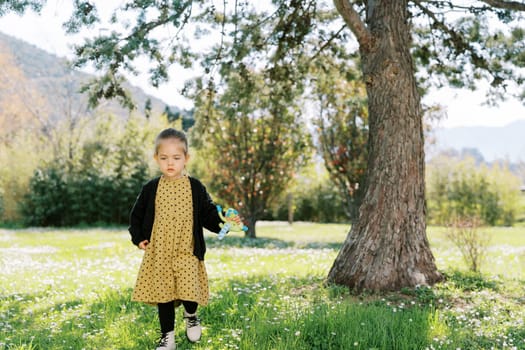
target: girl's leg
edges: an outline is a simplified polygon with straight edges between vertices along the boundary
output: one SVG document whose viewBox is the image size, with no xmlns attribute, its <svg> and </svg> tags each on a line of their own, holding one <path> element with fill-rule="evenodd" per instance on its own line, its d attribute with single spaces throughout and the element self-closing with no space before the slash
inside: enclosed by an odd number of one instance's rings
<svg viewBox="0 0 525 350">
<path fill-rule="evenodd" d="M 192 315 L 196 313 L 198 307 L 198 303 L 191 301 L 182 301 L 184 308 L 185 309 L 187 313 Z"/>
<path fill-rule="evenodd" d="M 162 333 L 166 333 L 170 332 L 174 330 L 175 318 L 175 314 L 174 301 L 164 303 L 158 303 L 158 307 L 159 319 Z"/>
<path fill-rule="evenodd" d="M 202 328 L 200 324 L 200 321 L 196 314 L 198 303 L 190 301 L 182 301 L 185 310 L 184 315 L 186 322 L 186 334 L 188 338 L 191 342 L 195 342 L 201 339 Z"/>
</svg>

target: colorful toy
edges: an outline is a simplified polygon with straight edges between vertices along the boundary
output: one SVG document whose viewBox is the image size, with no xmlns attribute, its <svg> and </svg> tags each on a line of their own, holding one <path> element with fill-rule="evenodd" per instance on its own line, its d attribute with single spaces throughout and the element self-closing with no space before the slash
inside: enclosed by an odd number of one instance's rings
<svg viewBox="0 0 525 350">
<path fill-rule="evenodd" d="M 221 205 L 217 205 L 217 208 L 219 216 L 224 223 L 219 225 L 221 229 L 218 235 L 218 240 L 222 240 L 226 234 L 230 231 L 240 232 L 241 231 L 246 231 L 249 229 L 243 223 L 239 223 L 234 219 L 238 217 L 238 211 L 232 208 L 227 209 L 224 215 L 223 214 Z"/>
</svg>

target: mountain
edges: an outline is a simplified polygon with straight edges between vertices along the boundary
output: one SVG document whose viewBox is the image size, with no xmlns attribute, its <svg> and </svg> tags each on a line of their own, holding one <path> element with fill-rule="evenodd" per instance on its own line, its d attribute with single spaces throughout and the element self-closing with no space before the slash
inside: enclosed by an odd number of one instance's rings
<svg viewBox="0 0 525 350">
<path fill-rule="evenodd" d="M 502 127 L 467 127 L 441 128 L 435 130 L 436 148 L 439 150 L 453 149 L 457 150 L 470 149 L 476 149 L 482 154 L 484 159 L 490 162 L 499 159 L 508 159 L 513 162 L 525 161 L 525 120 L 519 120 Z"/>
<path fill-rule="evenodd" d="M 25 110 L 18 109 L 18 114 L 43 114 L 47 121 L 59 120 L 69 113 L 109 113 L 126 119 L 131 113 L 115 101 L 101 101 L 101 105 L 94 110 L 88 110 L 87 95 L 79 93 L 79 88 L 95 76 L 71 68 L 67 61 L 63 58 L 58 57 L 25 42 L 2 33 L 0 33 L 0 112 L 5 115 L 9 103 L 26 106 Z M 159 115 L 166 109 L 166 104 L 160 100 L 143 92 L 140 88 L 127 84 L 126 87 L 130 92 L 137 107 L 136 113 L 144 114 L 146 105 L 149 105 L 152 115 Z M 168 106 L 173 113 L 181 111 L 176 107 Z M 11 110 L 15 107 L 11 106 Z"/>
</svg>

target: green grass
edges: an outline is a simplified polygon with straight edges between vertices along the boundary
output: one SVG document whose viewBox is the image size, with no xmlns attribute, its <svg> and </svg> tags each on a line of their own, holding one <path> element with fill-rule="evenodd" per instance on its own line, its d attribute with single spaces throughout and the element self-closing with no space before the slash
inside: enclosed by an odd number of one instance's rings
<svg viewBox="0 0 525 350">
<path fill-rule="evenodd" d="M 202 340 L 192 345 L 185 338 L 181 311 L 177 313 L 176 337 L 179 349 L 411 349 L 525 349 L 525 227 L 483 229 L 491 238 L 491 247 L 481 274 L 468 273 L 458 251 L 444 237 L 444 228 L 429 227 L 429 238 L 439 269 L 446 273 L 446 281 L 431 288 L 406 289 L 398 293 L 352 295 L 346 288 L 325 285 L 324 280 L 349 229 L 347 225 L 298 223 L 293 225 L 265 222 L 258 226 L 259 239 L 247 240 L 234 233 L 220 241 L 209 235 L 206 265 L 210 279 L 211 303 L 199 310 L 204 327 Z M 124 229 L 32 230 L 0 230 L 0 349 L 153 349 L 158 336 L 156 308 L 129 301 L 142 255 L 131 243 Z"/>
</svg>

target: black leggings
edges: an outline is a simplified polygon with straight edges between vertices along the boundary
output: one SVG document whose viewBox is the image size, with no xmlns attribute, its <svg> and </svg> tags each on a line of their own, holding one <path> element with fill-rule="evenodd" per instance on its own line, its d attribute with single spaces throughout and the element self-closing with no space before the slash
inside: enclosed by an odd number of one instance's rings
<svg viewBox="0 0 525 350">
<path fill-rule="evenodd" d="M 159 319 L 162 333 L 166 333 L 170 332 L 174 330 L 175 320 L 175 310 L 174 301 L 164 303 L 158 303 L 158 307 Z M 193 314 L 197 311 L 198 303 L 190 301 L 182 301 L 184 308 L 188 314 Z"/>
</svg>

